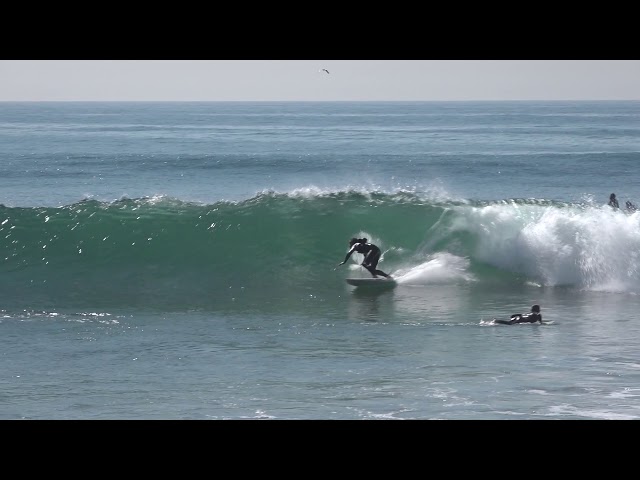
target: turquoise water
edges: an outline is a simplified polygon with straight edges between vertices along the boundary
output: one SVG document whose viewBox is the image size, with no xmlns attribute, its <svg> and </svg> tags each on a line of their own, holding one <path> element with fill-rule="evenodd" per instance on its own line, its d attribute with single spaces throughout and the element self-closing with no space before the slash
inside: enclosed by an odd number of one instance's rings
<svg viewBox="0 0 640 480">
<path fill-rule="evenodd" d="M 639 419 L 640 341 L 638 322 L 640 214 L 606 206 L 611 191 L 621 202 L 640 202 L 636 166 L 640 157 L 640 102 L 520 102 L 354 103 L 0 103 L 0 176 L 4 179 L 0 205 L 0 350 L 2 354 L 0 419 L 531 419 Z M 378 268 L 393 274 L 399 284 L 393 289 L 358 289 L 344 284 L 346 276 L 368 276 L 355 256 L 339 269 L 352 236 L 367 237 L 384 251 Z M 491 319 L 525 311 L 538 302 L 547 325 L 493 325 Z"/>
</svg>

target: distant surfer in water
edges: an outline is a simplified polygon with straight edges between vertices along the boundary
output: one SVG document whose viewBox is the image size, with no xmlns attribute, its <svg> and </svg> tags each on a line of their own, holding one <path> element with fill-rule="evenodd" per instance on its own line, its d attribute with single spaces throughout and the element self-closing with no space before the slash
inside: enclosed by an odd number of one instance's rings
<svg viewBox="0 0 640 480">
<path fill-rule="evenodd" d="M 339 264 L 338 266 L 345 264 L 352 254 L 355 252 L 366 255 L 361 265 L 367 269 L 375 279 L 380 275 L 381 275 L 387 278 L 391 278 L 391 276 L 380 270 L 376 269 L 378 263 L 381 255 L 381 251 L 380 248 L 373 244 L 367 242 L 368 238 L 361 238 L 359 239 L 354 237 L 349 241 L 350 249 L 346 255 L 344 261 Z"/>
<path fill-rule="evenodd" d="M 610 196 L 609 205 L 615 209 L 619 208 L 619 204 L 617 199 L 615 193 L 612 193 Z"/>
<path fill-rule="evenodd" d="M 542 318 L 539 305 L 533 305 L 531 308 L 531 312 L 526 314 L 515 314 L 511 315 L 510 320 L 502 320 L 494 319 L 495 323 L 508 324 L 510 325 L 520 323 L 538 323 L 542 324 Z"/>
</svg>

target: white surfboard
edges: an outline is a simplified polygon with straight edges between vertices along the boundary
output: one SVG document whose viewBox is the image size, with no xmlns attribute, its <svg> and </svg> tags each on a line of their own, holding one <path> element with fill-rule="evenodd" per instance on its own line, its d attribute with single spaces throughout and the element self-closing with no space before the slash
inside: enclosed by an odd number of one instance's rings
<svg viewBox="0 0 640 480">
<path fill-rule="evenodd" d="M 384 277 L 380 277 L 376 278 L 370 277 L 372 278 L 346 278 L 345 280 L 347 284 L 358 287 L 366 286 L 377 287 L 393 287 L 397 285 L 397 282 L 393 279 L 389 279 Z"/>
</svg>

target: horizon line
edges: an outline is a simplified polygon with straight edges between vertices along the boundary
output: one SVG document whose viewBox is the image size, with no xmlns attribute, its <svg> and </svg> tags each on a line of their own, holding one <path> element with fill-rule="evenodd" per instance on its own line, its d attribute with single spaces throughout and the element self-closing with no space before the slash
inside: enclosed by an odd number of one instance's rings
<svg viewBox="0 0 640 480">
<path fill-rule="evenodd" d="M 376 100 L 371 99 L 363 100 L 304 100 L 300 99 L 290 100 L 277 99 L 265 100 L 178 100 L 160 100 L 156 99 L 150 100 L 134 100 L 94 99 L 90 100 L 86 99 L 20 99 L 6 100 L 0 99 L 0 103 L 50 103 L 63 102 L 94 103 L 99 102 L 106 103 L 110 102 L 119 103 L 222 103 L 226 102 L 231 103 L 304 103 L 328 103 L 349 102 L 354 103 L 358 102 L 362 103 L 366 102 L 373 103 L 426 103 L 449 102 L 628 102 L 635 102 L 640 101 L 640 98 L 629 98 L 627 99 L 464 99 L 426 100 L 422 99 L 418 100 L 402 100 L 398 99 Z"/>
</svg>

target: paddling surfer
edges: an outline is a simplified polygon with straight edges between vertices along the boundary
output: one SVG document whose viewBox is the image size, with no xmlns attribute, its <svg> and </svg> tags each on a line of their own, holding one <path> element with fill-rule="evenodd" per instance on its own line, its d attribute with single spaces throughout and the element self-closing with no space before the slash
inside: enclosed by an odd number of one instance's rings
<svg viewBox="0 0 640 480">
<path fill-rule="evenodd" d="M 511 315 L 510 320 L 500 320 L 494 319 L 496 323 L 509 324 L 509 325 L 521 323 L 538 323 L 542 324 L 542 316 L 540 312 L 540 305 L 533 305 L 531 308 L 531 312 L 524 314 L 515 314 Z"/>
</svg>

